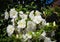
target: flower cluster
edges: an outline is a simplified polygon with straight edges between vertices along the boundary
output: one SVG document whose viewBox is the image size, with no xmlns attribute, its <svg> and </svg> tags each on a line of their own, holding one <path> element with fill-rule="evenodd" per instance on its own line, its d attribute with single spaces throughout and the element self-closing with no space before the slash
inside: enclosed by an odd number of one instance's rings
<svg viewBox="0 0 60 42">
<path fill-rule="evenodd" d="M 39 37 L 40 39 L 44 39 L 44 42 L 51 42 L 51 39 L 47 37 L 46 37 L 46 32 L 43 30 L 43 32 L 41 32 L 41 34 L 38 32 L 37 31 L 39 31 L 42 29 L 47 25 L 48 27 L 49 23 L 46 23 L 46 20 L 42 18 L 41 14 L 42 14 L 41 12 L 38 11 L 38 10 L 35 10 L 36 11 L 32 10 L 32 11 L 28 12 L 28 14 L 23 12 L 23 11 L 19 11 L 18 13 L 15 9 L 15 8 L 12 9 L 9 11 L 9 13 L 7 11 L 5 11 L 5 19 L 8 19 L 11 18 L 11 22 L 13 23 L 7 26 L 7 34 L 8 34 L 8 36 L 12 36 L 13 33 L 15 33 L 15 34 L 17 38 L 21 38 L 22 40 L 20 41 L 25 42 L 25 41 L 31 41 L 32 38 L 35 37 L 36 34 L 39 34 Z M 55 22 L 54 22 L 54 26 L 55 26 Z M 35 32 L 37 33 L 35 34 Z M 16 31 L 14 32 L 14 31 Z M 15 33 L 16 32 L 16 33 Z M 21 36 L 20 36 L 21 35 Z"/>
</svg>

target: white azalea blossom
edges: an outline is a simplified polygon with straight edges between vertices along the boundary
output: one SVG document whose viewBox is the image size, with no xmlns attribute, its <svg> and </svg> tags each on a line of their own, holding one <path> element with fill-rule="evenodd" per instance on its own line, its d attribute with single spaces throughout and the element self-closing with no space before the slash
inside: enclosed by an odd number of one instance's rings
<svg viewBox="0 0 60 42">
<path fill-rule="evenodd" d="M 46 36 L 46 32 L 44 31 L 41 35 L 45 37 Z"/>
<path fill-rule="evenodd" d="M 33 35 L 36 35 L 34 34 L 36 33 L 32 32 Z"/>
<path fill-rule="evenodd" d="M 49 26 L 49 23 L 46 23 L 47 26 Z"/>
<path fill-rule="evenodd" d="M 27 11 L 26 14 L 29 14 L 29 11 Z"/>
<path fill-rule="evenodd" d="M 25 41 L 32 38 L 32 35 L 28 34 L 23 34 L 23 37 L 24 41 Z"/>
<path fill-rule="evenodd" d="M 21 18 L 26 20 L 27 19 L 27 15 L 25 14 L 19 14 L 19 15 Z"/>
<path fill-rule="evenodd" d="M 46 20 L 44 19 L 42 19 L 40 25 L 39 23 L 39 28 L 44 28 L 42 27 L 46 26 Z"/>
<path fill-rule="evenodd" d="M 33 22 L 36 22 L 34 23 L 38 24 L 42 21 L 42 17 L 40 16 L 35 16 L 33 20 Z"/>
<path fill-rule="evenodd" d="M 19 11 L 19 14 L 24 14 L 23 11 Z"/>
<path fill-rule="evenodd" d="M 35 15 L 38 16 L 42 14 L 42 13 L 37 10 L 36 9 Z"/>
<path fill-rule="evenodd" d="M 22 32 L 21 31 L 21 28 L 16 27 L 18 28 L 17 29 L 18 33 Z"/>
<path fill-rule="evenodd" d="M 34 14 L 34 10 L 33 9 L 30 13 L 30 14 Z"/>
<path fill-rule="evenodd" d="M 16 38 L 19 38 L 19 36 L 20 35 L 16 34 Z"/>
<path fill-rule="evenodd" d="M 54 20 L 53 25 L 54 26 L 56 26 L 56 22 Z"/>
<path fill-rule="evenodd" d="M 29 16 L 31 19 L 32 21 L 34 18 L 34 10 L 30 12 Z"/>
<path fill-rule="evenodd" d="M 52 42 L 50 38 L 46 37 L 44 40 L 44 42 Z"/>
<path fill-rule="evenodd" d="M 18 12 L 14 9 L 16 8 L 14 8 L 10 10 L 10 18 L 16 18 L 18 16 Z"/>
<path fill-rule="evenodd" d="M 46 24 L 46 20 L 44 19 L 42 19 L 42 25 L 45 26 Z"/>
<path fill-rule="evenodd" d="M 14 27 L 15 25 L 15 19 L 12 19 L 11 21 L 13 25 Z"/>
<path fill-rule="evenodd" d="M 14 20 L 16 20 L 14 21 L 18 20 L 18 18 L 17 16 Z"/>
<path fill-rule="evenodd" d="M 56 42 L 56 40 L 55 40 L 51 42 Z"/>
<path fill-rule="evenodd" d="M 27 31 L 35 31 L 36 29 L 36 24 L 33 22 L 32 21 L 28 21 L 27 24 Z"/>
<path fill-rule="evenodd" d="M 9 25 L 8 24 L 7 29 L 8 36 L 11 36 L 13 34 L 14 30 L 15 29 L 13 25 Z"/>
<path fill-rule="evenodd" d="M 40 39 L 45 39 L 46 35 L 46 32 L 45 31 L 41 34 Z"/>
<path fill-rule="evenodd" d="M 22 20 L 19 20 L 17 24 L 19 25 L 16 27 L 21 28 L 25 28 L 26 26 L 26 22 L 23 18 Z"/>
<path fill-rule="evenodd" d="M 8 19 L 9 17 L 9 15 L 7 11 L 5 11 L 4 15 L 5 13 L 5 19 Z"/>
<path fill-rule="evenodd" d="M 52 38 L 55 34 L 55 31 L 52 31 L 51 36 Z"/>
<path fill-rule="evenodd" d="M 44 14 L 46 14 L 44 10 L 43 13 Z"/>
</svg>

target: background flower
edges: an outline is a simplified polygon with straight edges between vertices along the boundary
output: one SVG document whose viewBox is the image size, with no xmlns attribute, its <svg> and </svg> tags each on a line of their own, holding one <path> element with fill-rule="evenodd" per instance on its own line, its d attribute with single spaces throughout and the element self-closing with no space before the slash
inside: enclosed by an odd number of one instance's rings
<svg viewBox="0 0 60 42">
<path fill-rule="evenodd" d="M 30 17 L 32 21 L 34 18 L 34 10 L 32 10 L 29 15 L 29 19 Z"/>
<path fill-rule="evenodd" d="M 46 26 L 46 20 L 44 19 L 42 19 L 42 26 Z"/>
<path fill-rule="evenodd" d="M 37 16 L 38 16 L 42 14 L 42 13 L 37 10 L 35 12 L 36 17 Z"/>
<path fill-rule="evenodd" d="M 14 30 L 15 29 L 13 25 L 9 25 L 8 24 L 7 29 L 8 36 L 11 36 L 13 34 Z"/>
<path fill-rule="evenodd" d="M 31 31 L 35 31 L 36 29 L 36 24 L 32 21 L 28 21 L 27 24 L 27 26 L 26 30 L 30 32 Z"/>
<path fill-rule="evenodd" d="M 13 26 L 15 26 L 15 19 L 12 19 L 11 21 Z"/>
<path fill-rule="evenodd" d="M 9 15 L 7 11 L 5 11 L 4 15 L 5 13 L 5 19 L 8 19 L 9 17 Z"/>
<path fill-rule="evenodd" d="M 38 24 L 42 21 L 42 17 L 40 16 L 35 16 L 33 20 L 33 22 L 36 22 L 34 23 Z"/>
<path fill-rule="evenodd" d="M 20 20 L 17 22 L 18 26 L 16 27 L 21 28 L 25 28 L 26 26 L 26 22 L 23 18 L 22 20 Z"/>
<path fill-rule="evenodd" d="M 19 14 L 19 15 L 21 18 L 26 20 L 27 19 L 27 15 L 25 14 Z"/>
<path fill-rule="evenodd" d="M 19 11 L 19 14 L 24 14 L 23 11 Z"/>
<path fill-rule="evenodd" d="M 28 41 L 27 40 L 32 38 L 32 35 L 28 34 L 23 34 L 23 37 L 24 41 Z"/>
<path fill-rule="evenodd" d="M 18 16 L 18 12 L 14 9 L 16 8 L 14 8 L 10 10 L 10 18 L 16 18 Z"/>
<path fill-rule="evenodd" d="M 40 41 L 41 39 L 45 39 L 46 35 L 46 33 L 47 32 L 43 31 L 40 37 Z"/>
<path fill-rule="evenodd" d="M 50 38 L 46 37 L 44 40 L 44 42 L 52 42 Z"/>
</svg>

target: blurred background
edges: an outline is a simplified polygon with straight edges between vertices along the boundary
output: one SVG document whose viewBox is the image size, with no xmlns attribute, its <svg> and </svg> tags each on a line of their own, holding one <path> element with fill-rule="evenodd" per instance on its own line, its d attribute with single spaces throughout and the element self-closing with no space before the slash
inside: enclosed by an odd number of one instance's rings
<svg viewBox="0 0 60 42">
<path fill-rule="evenodd" d="M 12 7 L 15 5 L 20 4 L 26 5 L 32 3 L 30 2 L 34 2 L 34 4 L 38 6 L 38 8 L 50 6 L 55 7 L 55 6 L 59 6 L 60 8 L 60 0 L 0 0 L 0 12 L 9 7 L 8 6 L 8 5 Z"/>
</svg>

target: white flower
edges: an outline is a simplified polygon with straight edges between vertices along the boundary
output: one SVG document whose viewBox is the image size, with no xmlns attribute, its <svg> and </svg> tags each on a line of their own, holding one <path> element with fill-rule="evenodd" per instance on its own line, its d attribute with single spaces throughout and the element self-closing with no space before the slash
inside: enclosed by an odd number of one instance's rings
<svg viewBox="0 0 60 42">
<path fill-rule="evenodd" d="M 18 12 L 14 9 L 16 8 L 14 8 L 10 10 L 10 18 L 16 18 L 18 16 Z"/>
<path fill-rule="evenodd" d="M 56 26 L 56 22 L 54 20 L 53 25 L 54 26 Z"/>
<path fill-rule="evenodd" d="M 21 18 L 26 20 L 27 19 L 27 15 L 25 14 L 19 14 L 19 15 Z"/>
<path fill-rule="evenodd" d="M 35 31 L 36 29 L 36 24 L 34 22 L 30 21 L 27 22 L 27 26 L 26 30 L 29 31 Z"/>
<path fill-rule="evenodd" d="M 23 11 L 19 11 L 19 14 L 23 14 Z"/>
<path fill-rule="evenodd" d="M 56 40 L 55 40 L 51 42 L 56 42 Z"/>
<path fill-rule="evenodd" d="M 26 22 L 23 18 L 22 20 L 19 20 L 17 24 L 18 24 L 18 28 L 25 28 L 26 24 Z"/>
<path fill-rule="evenodd" d="M 38 24 L 42 21 L 42 17 L 40 16 L 35 16 L 33 20 L 33 22 L 36 22 L 34 23 Z"/>
<path fill-rule="evenodd" d="M 18 33 L 22 32 L 21 31 L 21 28 L 16 27 L 18 28 L 17 29 Z"/>
<path fill-rule="evenodd" d="M 41 35 L 45 37 L 46 36 L 46 32 L 44 31 Z"/>
<path fill-rule="evenodd" d="M 28 34 L 23 34 L 23 37 L 24 41 L 25 41 L 32 38 L 32 35 Z"/>
<path fill-rule="evenodd" d="M 8 24 L 7 29 L 8 36 L 11 36 L 13 34 L 14 30 L 15 29 L 13 25 L 9 25 Z"/>
<path fill-rule="evenodd" d="M 42 14 L 42 13 L 37 10 L 36 9 L 35 15 L 38 16 Z"/>
<path fill-rule="evenodd" d="M 41 34 L 40 39 L 45 39 L 46 35 L 46 32 L 45 31 Z"/>
<path fill-rule="evenodd" d="M 34 18 L 34 10 L 30 12 L 29 16 L 31 19 L 32 21 Z"/>
<path fill-rule="evenodd" d="M 9 17 L 9 15 L 7 11 L 5 11 L 4 15 L 5 13 L 5 19 L 8 19 Z"/>
<path fill-rule="evenodd" d="M 55 31 L 52 31 L 51 36 L 52 38 L 55 34 Z"/>
<path fill-rule="evenodd" d="M 49 26 L 49 23 L 46 23 L 47 26 Z"/>
<path fill-rule="evenodd" d="M 45 14 L 45 11 L 43 11 L 43 14 Z"/>
<path fill-rule="evenodd" d="M 33 9 L 30 13 L 30 14 L 34 14 L 34 10 Z"/>
<path fill-rule="evenodd" d="M 12 19 L 11 21 L 13 25 L 14 27 L 15 25 L 15 19 Z"/>
<path fill-rule="evenodd" d="M 44 28 L 42 27 L 46 26 L 46 22 L 45 19 L 42 19 L 40 25 L 39 23 L 39 28 Z"/>
<path fill-rule="evenodd" d="M 36 33 L 32 32 L 33 35 L 36 35 L 34 34 Z"/>
<path fill-rule="evenodd" d="M 46 20 L 44 19 L 42 19 L 42 25 L 45 26 L 46 24 Z"/>
<path fill-rule="evenodd" d="M 16 38 L 19 38 L 19 36 L 20 35 L 16 34 Z"/>
<path fill-rule="evenodd" d="M 44 42 L 52 42 L 50 38 L 46 37 L 44 40 Z"/>
<path fill-rule="evenodd" d="M 26 14 L 29 14 L 29 11 L 27 11 Z"/>
</svg>

